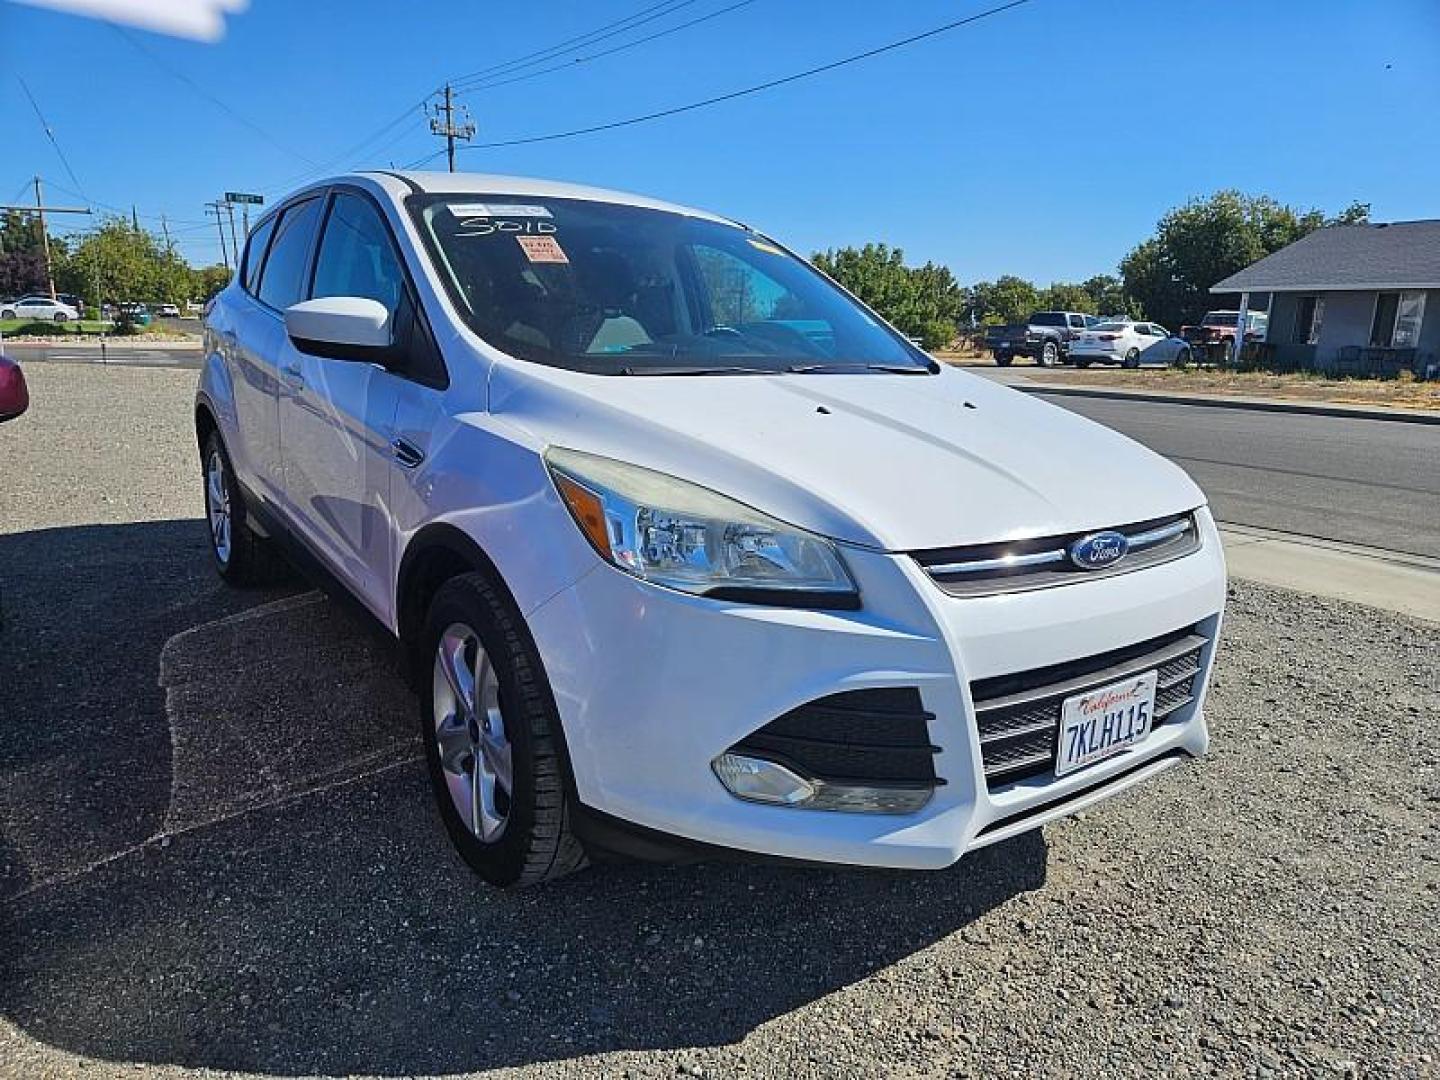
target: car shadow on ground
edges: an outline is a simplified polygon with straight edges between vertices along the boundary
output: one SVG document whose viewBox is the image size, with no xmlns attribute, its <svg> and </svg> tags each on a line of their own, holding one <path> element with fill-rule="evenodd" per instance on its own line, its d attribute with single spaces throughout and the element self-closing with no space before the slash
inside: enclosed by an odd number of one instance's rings
<svg viewBox="0 0 1440 1080">
<path fill-rule="evenodd" d="M 605 865 L 531 892 L 497 893 L 459 863 L 438 824 L 420 762 L 414 705 L 383 642 L 345 608 L 295 583 L 249 594 L 221 587 L 210 568 L 200 521 L 172 521 L 0 536 L 5 622 L 0 638 L 4 723 L 0 730 L 0 1013 L 29 1037 L 88 1058 L 270 1073 L 448 1073 L 563 1059 L 612 1050 L 733 1044 L 759 1025 L 887 968 L 1045 880 L 1046 846 L 1037 832 L 978 853 L 943 874 L 910 874 L 723 864 L 688 867 Z"/>
</svg>

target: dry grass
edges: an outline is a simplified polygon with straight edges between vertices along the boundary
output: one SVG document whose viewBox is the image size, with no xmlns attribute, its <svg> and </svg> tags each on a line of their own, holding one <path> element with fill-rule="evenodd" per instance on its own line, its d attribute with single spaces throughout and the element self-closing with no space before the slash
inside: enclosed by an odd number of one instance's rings
<svg viewBox="0 0 1440 1080">
<path fill-rule="evenodd" d="M 1440 410 L 1440 381 L 1418 381 L 1407 373 L 1395 379 L 1332 378 L 1310 373 L 1279 374 L 1198 369 L 1144 368 L 1137 370 L 1106 368 L 1079 370 L 1067 368 L 1043 370 L 1029 365 L 1013 369 L 1031 381 L 1067 385 L 1123 388 L 1172 393 L 1192 393 L 1426 410 Z M 942 360 L 965 363 L 968 358 L 944 356 Z"/>
</svg>

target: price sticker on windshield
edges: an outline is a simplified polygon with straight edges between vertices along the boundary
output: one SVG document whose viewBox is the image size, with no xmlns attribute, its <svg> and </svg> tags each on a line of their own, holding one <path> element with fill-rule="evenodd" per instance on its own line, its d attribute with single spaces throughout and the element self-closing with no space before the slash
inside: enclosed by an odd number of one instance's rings
<svg viewBox="0 0 1440 1080">
<path fill-rule="evenodd" d="M 556 263 L 565 264 L 570 261 L 554 236 L 528 236 L 520 235 L 515 238 L 524 251 L 528 260 L 533 263 Z"/>
</svg>

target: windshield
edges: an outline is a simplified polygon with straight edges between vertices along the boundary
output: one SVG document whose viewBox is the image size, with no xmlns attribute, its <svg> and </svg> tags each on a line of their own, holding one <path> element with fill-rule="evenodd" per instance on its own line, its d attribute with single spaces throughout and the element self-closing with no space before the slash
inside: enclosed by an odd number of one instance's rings
<svg viewBox="0 0 1440 1080">
<path fill-rule="evenodd" d="M 584 200 L 468 194 L 421 197 L 411 201 L 440 274 L 471 327 L 490 345 L 525 360 L 599 374 L 629 374 L 895 370 L 917 374 L 931 370 L 928 358 L 882 324 L 812 268 L 760 235 L 742 228 L 662 210 Z"/>
<path fill-rule="evenodd" d="M 1235 326 L 1238 321 L 1238 313 L 1233 312 L 1229 313 L 1208 313 L 1203 317 L 1202 325 L 1211 326 Z"/>
</svg>

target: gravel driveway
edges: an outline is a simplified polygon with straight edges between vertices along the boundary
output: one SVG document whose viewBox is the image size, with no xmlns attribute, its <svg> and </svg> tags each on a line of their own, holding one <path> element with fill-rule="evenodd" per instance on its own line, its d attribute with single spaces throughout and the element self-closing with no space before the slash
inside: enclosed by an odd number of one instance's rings
<svg viewBox="0 0 1440 1080">
<path fill-rule="evenodd" d="M 383 646 L 344 609 L 298 583 L 248 594 L 222 588 L 208 566 L 188 416 L 194 372 L 32 366 L 33 414 L 0 430 L 0 1076 L 185 1075 L 204 1068 L 260 1074 L 452 1074 L 507 1068 L 526 1075 L 777 1076 L 1440 1075 L 1440 639 L 1432 626 L 1246 584 L 1235 585 L 1211 709 L 1214 755 L 1082 816 L 974 855 L 945 873 L 911 874 L 728 865 L 599 867 L 543 890 L 501 895 L 478 883 L 452 853 L 429 801 L 414 731 L 414 707 Z"/>
</svg>

